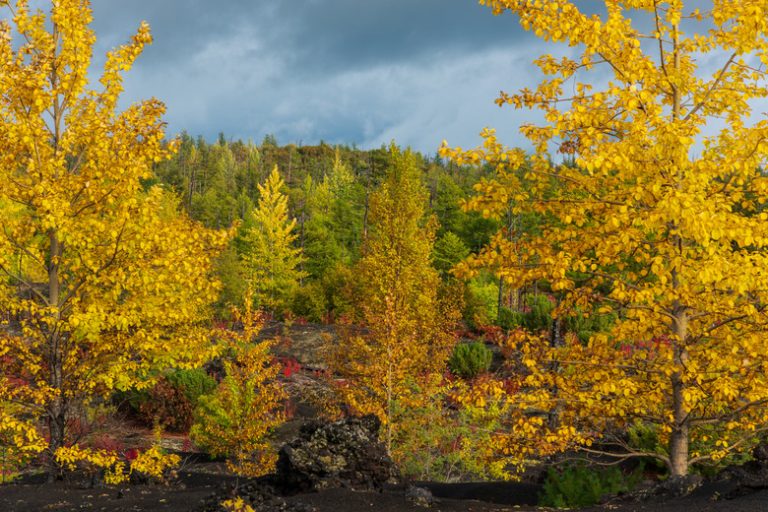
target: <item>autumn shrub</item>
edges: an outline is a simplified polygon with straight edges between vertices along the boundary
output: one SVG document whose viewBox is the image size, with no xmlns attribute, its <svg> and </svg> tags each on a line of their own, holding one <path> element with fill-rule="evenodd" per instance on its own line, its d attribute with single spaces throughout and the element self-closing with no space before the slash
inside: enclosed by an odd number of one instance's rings
<svg viewBox="0 0 768 512">
<path fill-rule="evenodd" d="M 158 424 L 164 428 L 176 432 L 187 432 L 191 426 L 193 418 L 193 412 L 200 397 L 215 390 L 217 383 L 204 369 L 174 369 L 164 373 L 149 389 L 132 389 L 126 392 L 118 392 L 114 398 L 116 402 L 126 404 L 142 423 L 148 426 Z"/>
<path fill-rule="evenodd" d="M 180 390 L 187 398 L 194 407 L 202 395 L 208 394 L 214 391 L 217 385 L 217 381 L 204 370 L 200 368 L 192 369 L 176 369 L 169 372 L 165 375 L 166 380 L 173 386 Z"/>
<path fill-rule="evenodd" d="M 273 345 L 272 341 L 255 342 L 256 337 L 263 324 L 263 315 L 252 310 L 251 294 L 246 294 L 243 310 L 233 309 L 233 318 L 244 327 L 241 331 L 227 331 L 223 333 L 229 343 L 234 358 L 222 360 L 225 376 L 212 394 L 200 397 L 190 435 L 192 440 L 211 455 L 227 457 L 227 465 L 230 470 L 242 476 L 257 477 L 267 473 L 273 469 L 277 459 L 277 455 L 269 439 L 272 430 L 284 421 L 282 401 L 287 395 L 276 378 L 281 368 L 275 361 L 270 351 Z"/>
<path fill-rule="evenodd" d="M 113 453 L 118 453 L 124 450 L 124 444 L 114 435 L 104 432 L 100 432 L 93 435 L 87 440 L 87 446 L 92 449 L 102 451 Z"/>
<path fill-rule="evenodd" d="M 520 455 L 511 457 L 509 453 L 501 453 L 498 447 L 520 441 L 528 444 L 528 439 L 520 439 L 522 433 L 516 427 L 517 421 L 513 414 L 516 410 L 514 402 L 508 399 L 508 395 L 514 392 L 516 379 L 507 383 L 487 374 L 470 381 L 458 379 L 453 382 L 449 397 L 449 405 L 456 410 L 455 419 L 456 431 L 460 436 L 457 449 L 461 466 L 466 473 L 480 480 L 518 480 L 520 471 L 535 454 L 532 448 Z"/>
<path fill-rule="evenodd" d="M 161 377 L 146 394 L 140 394 L 144 398 L 139 401 L 137 411 L 139 418 L 147 425 L 159 425 L 168 430 L 176 432 L 187 432 L 192 424 L 194 407 L 184 390 L 175 386 L 166 377 Z"/>
<path fill-rule="evenodd" d="M 598 503 L 603 497 L 629 491 L 641 481 L 643 469 L 642 464 L 629 474 L 625 474 L 619 467 L 599 468 L 588 467 L 582 464 L 568 466 L 562 469 L 549 468 L 539 501 L 540 506 L 563 508 L 589 506 Z"/>
<path fill-rule="evenodd" d="M 262 342 L 238 355 L 235 361 L 225 363 L 226 375 L 214 393 L 202 397 L 195 412 L 195 420 L 189 433 L 194 442 L 213 456 L 227 456 L 227 465 L 232 471 L 245 476 L 255 477 L 270 472 L 276 461 L 276 454 L 269 444 L 268 437 L 272 430 L 284 420 L 280 403 L 285 394 L 275 380 L 280 366 L 273 363 L 269 352 L 270 342 Z"/>
<path fill-rule="evenodd" d="M 440 395 L 432 397 L 435 399 L 416 408 L 399 407 L 399 404 L 395 404 L 401 423 L 400 427 L 397 431 L 397 441 L 393 456 L 402 475 L 418 480 L 427 481 L 449 481 L 458 479 L 465 475 L 461 455 L 458 449 L 462 436 L 450 411 L 443 407 Z"/>
<path fill-rule="evenodd" d="M 493 355 L 492 351 L 482 342 L 473 342 L 471 343 L 462 343 L 456 345 L 448 362 L 448 366 L 454 374 L 466 379 L 472 379 L 489 370 L 492 361 Z"/>
<path fill-rule="evenodd" d="M 492 460 L 490 453 L 495 442 L 494 433 L 503 428 L 499 420 L 501 404 L 488 402 L 483 410 L 451 407 L 451 395 L 455 390 L 449 386 L 437 390 L 430 401 L 417 408 L 407 408 L 398 412 L 401 417 L 401 427 L 397 433 L 397 443 L 393 455 L 402 474 L 415 480 L 446 482 L 508 479 L 508 474 L 503 471 L 507 460 Z M 470 385 L 465 381 L 460 381 L 461 385 Z"/>
<path fill-rule="evenodd" d="M 159 426 L 154 429 L 154 441 L 151 447 L 143 451 L 118 449 L 115 440 L 109 440 L 105 443 L 94 443 L 90 446 L 75 444 L 57 449 L 53 456 L 62 468 L 70 471 L 79 470 L 91 475 L 92 480 L 102 479 L 105 484 L 114 485 L 123 483 L 129 480 L 136 480 L 142 482 L 155 481 L 162 482 L 167 480 L 174 468 L 178 466 L 181 459 L 178 455 L 167 453 L 161 446 L 162 430 Z"/>
<path fill-rule="evenodd" d="M 148 449 L 137 453 L 136 457 L 129 461 L 130 473 L 131 479 L 143 482 L 151 481 L 164 482 L 170 478 L 181 459 L 178 455 L 168 453 L 157 443 Z"/>
<path fill-rule="evenodd" d="M 128 478 L 126 463 L 122 460 L 117 452 L 107 450 L 90 448 L 75 444 L 58 448 L 54 454 L 55 459 L 62 469 L 72 472 L 78 470 L 90 475 L 94 479 L 101 478 L 107 484 L 113 485 L 125 482 Z"/>
<path fill-rule="evenodd" d="M 255 512 L 255 509 L 248 504 L 242 497 L 236 497 L 236 498 L 225 500 L 220 503 L 220 507 L 226 512 Z"/>
</svg>

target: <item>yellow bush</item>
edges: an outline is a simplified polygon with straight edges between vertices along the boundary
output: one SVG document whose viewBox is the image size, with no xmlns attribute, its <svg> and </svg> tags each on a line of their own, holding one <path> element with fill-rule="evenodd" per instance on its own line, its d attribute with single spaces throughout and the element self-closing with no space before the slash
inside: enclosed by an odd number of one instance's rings
<svg viewBox="0 0 768 512">
<path fill-rule="evenodd" d="M 222 508 L 227 512 L 257 512 L 253 508 L 244 501 L 241 497 L 238 497 L 233 499 L 223 501 L 221 504 Z"/>
<path fill-rule="evenodd" d="M 165 478 L 166 471 L 177 466 L 181 460 L 179 456 L 174 454 L 166 454 L 158 445 L 154 445 L 149 449 L 139 454 L 135 459 L 130 462 L 130 469 L 131 473 L 135 472 L 155 479 L 162 480 Z"/>
<path fill-rule="evenodd" d="M 94 472 L 100 470 L 104 470 L 104 482 L 111 485 L 119 484 L 128 480 L 128 475 L 125 470 L 125 463 L 120 461 L 116 453 L 103 450 L 95 450 L 88 448 L 83 448 L 77 445 L 67 447 L 62 447 L 57 450 L 54 455 L 57 462 L 64 468 L 70 471 L 74 471 L 79 465 L 83 466 L 87 471 Z"/>
</svg>

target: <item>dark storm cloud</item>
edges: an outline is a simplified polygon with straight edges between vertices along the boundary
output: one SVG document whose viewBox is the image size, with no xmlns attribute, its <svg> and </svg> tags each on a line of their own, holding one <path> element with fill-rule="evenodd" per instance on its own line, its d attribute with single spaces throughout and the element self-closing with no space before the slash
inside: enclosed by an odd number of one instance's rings
<svg viewBox="0 0 768 512">
<path fill-rule="evenodd" d="M 278 15 L 280 19 L 293 20 L 287 24 L 288 35 L 301 54 L 300 65 L 320 69 L 337 69 L 362 68 L 396 62 L 426 60 L 439 56 L 447 58 L 449 53 L 478 51 L 516 42 L 522 33 L 509 16 L 504 19 L 493 18 L 488 9 L 482 7 L 472 0 L 385 0 L 362 2 L 355 0 L 314 1 L 306 0 L 294 3 L 282 2 Z"/>
<path fill-rule="evenodd" d="M 169 133 L 185 130 L 211 138 L 221 131 L 229 137 L 258 139 L 273 132 L 281 143 L 322 141 L 373 146 L 393 140 L 432 153 L 444 137 L 457 144 L 469 145 L 478 142 L 477 133 L 487 124 L 517 126 L 521 118 L 512 119 L 509 111 L 501 115 L 492 102 L 500 88 L 511 89 L 530 83 L 526 76 L 530 60 L 539 53 L 511 16 L 496 17 L 472 0 L 225 0 L 217 2 L 198 0 L 93 0 L 95 27 L 98 37 L 97 56 L 128 39 L 142 19 L 150 22 L 155 40 L 126 78 L 126 101 L 155 96 L 168 104 Z"/>
<path fill-rule="evenodd" d="M 520 29 L 513 16 L 494 17 L 488 9 L 468 0 L 92 0 L 97 38 L 94 79 L 108 49 L 127 41 L 142 20 L 150 22 L 156 42 L 148 48 L 125 79 L 124 104 L 153 96 L 167 103 L 168 132 L 172 135 L 183 130 L 213 140 L 221 131 L 228 137 L 259 141 L 267 134 L 275 134 L 279 142 L 313 144 L 322 141 L 370 147 L 395 141 L 431 154 L 445 138 L 453 145 L 473 146 L 480 142 L 478 134 L 485 126 L 497 127 L 503 142 L 528 147 L 517 131 L 524 122 L 541 121 L 536 113 L 497 108 L 492 102 L 500 90 L 512 91 L 538 83 L 540 76 L 530 62 L 542 53 L 573 56 L 573 49 L 548 47 Z M 704 76 L 716 72 L 722 56 L 714 54 L 699 61 Z M 603 87 L 609 77 L 606 69 L 576 79 Z M 579 4 L 591 12 L 602 12 L 603 3 L 585 0 Z M 50 0 L 31 0 L 33 5 L 50 6 Z M 768 102 L 762 102 L 754 112 L 768 110 Z"/>
<path fill-rule="evenodd" d="M 120 40 L 118 34 L 127 32 L 129 27 L 144 19 L 150 21 L 159 37 L 166 40 L 162 45 L 169 55 L 181 48 L 193 51 L 203 46 L 207 40 L 250 27 L 257 36 L 274 44 L 270 49 L 276 53 L 291 56 L 297 67 L 330 70 L 363 67 L 429 55 L 436 51 L 472 51 L 513 42 L 520 38 L 522 32 L 508 15 L 504 19 L 492 17 L 489 10 L 470 0 L 227 0 L 219 2 L 196 0 L 131 0 L 95 0 L 96 28 L 114 43 Z"/>
</svg>

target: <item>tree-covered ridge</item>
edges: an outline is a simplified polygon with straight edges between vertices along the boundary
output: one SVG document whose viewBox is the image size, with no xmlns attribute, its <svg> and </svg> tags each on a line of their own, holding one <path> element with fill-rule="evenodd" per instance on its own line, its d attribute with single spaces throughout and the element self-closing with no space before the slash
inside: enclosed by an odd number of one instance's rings
<svg viewBox="0 0 768 512">
<path fill-rule="evenodd" d="M 158 163 L 155 167 L 155 179 L 172 187 L 182 199 L 182 204 L 194 218 L 211 227 L 230 226 L 236 219 L 243 219 L 259 199 L 258 185 L 264 182 L 276 165 L 289 193 L 291 215 L 301 222 L 302 213 L 306 216 L 308 195 L 327 178 L 331 187 L 334 181 L 349 179 L 356 188 L 362 188 L 362 194 L 348 196 L 347 203 L 363 202 L 354 206 L 365 210 L 365 199 L 383 180 L 391 163 L 391 155 L 388 147 L 366 150 L 343 145 L 332 146 L 324 143 L 314 146 L 278 145 L 273 137 L 267 137 L 259 144 L 240 140 L 230 141 L 222 133 L 214 143 L 182 133 L 179 138 L 177 152 L 171 160 Z M 465 226 L 460 226 L 462 214 L 458 201 L 468 197 L 481 176 L 490 174 L 489 170 L 459 166 L 436 155 L 431 156 L 413 153 L 429 193 L 429 204 L 438 216 L 444 231 L 456 231 Z M 340 163 L 351 178 L 334 177 L 334 170 Z M 478 248 L 481 244 L 476 242 L 469 245 Z"/>
<path fill-rule="evenodd" d="M 287 282 L 281 285 L 283 297 L 267 308 L 280 315 L 288 312 L 313 320 L 331 321 L 341 315 L 350 314 L 350 267 L 360 259 L 363 243 L 370 228 L 371 200 L 394 164 L 392 150 L 385 147 L 369 150 L 323 144 L 316 146 L 277 145 L 271 136 L 260 143 L 229 141 L 222 135 L 213 143 L 182 133 L 174 158 L 156 165 L 154 179 L 172 188 L 191 217 L 209 227 L 224 228 L 239 224 L 238 235 L 220 261 L 219 270 L 225 285 L 221 305 L 239 302 L 254 261 L 264 258 L 266 245 L 257 250 L 254 241 L 255 225 L 265 223 L 264 201 L 275 201 L 264 195 L 265 185 L 275 168 L 281 183 L 278 187 L 286 199 L 287 215 L 282 221 L 290 225 L 291 247 L 296 250 L 296 287 Z M 491 170 L 474 167 L 460 167 L 441 158 L 412 153 L 413 163 L 426 192 L 424 206 L 437 221 L 437 236 L 431 260 L 444 278 L 449 278 L 451 267 L 472 252 L 478 251 L 498 228 L 499 223 L 480 214 L 461 210 L 461 202 L 470 198 L 474 185 Z M 497 286 L 492 276 L 484 276 L 475 284 L 478 308 L 482 324 L 496 319 Z"/>
</svg>

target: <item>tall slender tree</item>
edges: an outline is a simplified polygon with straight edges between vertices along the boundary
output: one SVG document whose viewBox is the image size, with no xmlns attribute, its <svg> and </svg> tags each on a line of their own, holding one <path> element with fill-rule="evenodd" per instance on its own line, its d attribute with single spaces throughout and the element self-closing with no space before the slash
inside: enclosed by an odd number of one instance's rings
<svg viewBox="0 0 768 512">
<path fill-rule="evenodd" d="M 285 310 L 288 300 L 305 273 L 298 268 L 303 259 L 301 249 L 296 246 L 297 235 L 294 231 L 297 221 L 289 218 L 288 205 L 288 198 L 282 191 L 284 184 L 276 165 L 264 184 L 258 186 L 260 197 L 257 206 L 252 212 L 243 238 L 242 251 L 243 265 L 247 278 L 253 289 L 257 306 L 275 312 L 281 312 Z"/>
<path fill-rule="evenodd" d="M 438 297 L 439 277 L 430 260 L 437 226 L 434 218 L 427 215 L 427 193 L 413 155 L 408 151 L 402 152 L 393 146 L 391 150 L 391 164 L 383 184 L 371 197 L 368 238 L 364 241 L 362 258 L 356 268 L 361 294 L 359 301 L 360 318 L 366 332 L 350 333 L 343 342 L 330 347 L 329 362 L 332 371 L 346 379 L 348 384 L 340 388 L 341 395 L 356 412 L 377 414 L 385 426 L 385 440 L 390 453 L 396 448 L 400 432 L 405 427 L 409 413 L 430 402 L 439 384 L 455 339 L 451 331 L 456 319 L 455 311 L 442 306 Z"/>
</svg>

